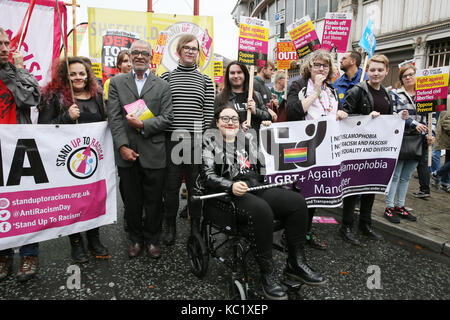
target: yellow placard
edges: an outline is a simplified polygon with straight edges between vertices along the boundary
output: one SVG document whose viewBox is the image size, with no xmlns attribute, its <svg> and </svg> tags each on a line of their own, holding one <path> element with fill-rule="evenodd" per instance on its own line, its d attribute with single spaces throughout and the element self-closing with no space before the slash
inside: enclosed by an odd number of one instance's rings
<svg viewBox="0 0 450 320">
<path fill-rule="evenodd" d="M 430 75 L 432 76 L 417 77 L 416 80 L 416 90 L 420 90 L 431 89 L 447 86 L 448 86 L 449 81 L 449 77 L 448 73 L 444 73 L 446 74 Z"/>
<path fill-rule="evenodd" d="M 96 78 L 101 79 L 102 79 L 102 67 L 101 63 L 94 63 L 93 61 L 92 66 L 92 70 L 93 70 L 96 77 Z"/>
<path fill-rule="evenodd" d="M 167 31 L 167 42 L 158 72 L 161 73 L 166 71 L 175 69 L 178 63 L 179 58 L 176 53 L 176 48 L 177 42 L 180 36 L 187 33 L 195 35 L 200 43 L 206 28 L 213 39 L 213 18 L 206 16 L 197 16 L 158 14 L 143 12 L 97 8 L 88 8 L 90 58 L 101 59 L 102 51 L 102 37 L 105 32 L 109 30 L 118 30 L 130 32 L 137 34 L 141 40 L 148 41 L 153 49 L 156 46 L 158 37 L 161 31 Z M 214 54 L 212 46 L 202 71 L 212 79 L 214 76 Z"/>
<path fill-rule="evenodd" d="M 299 27 L 290 31 L 289 34 L 291 38 L 293 41 L 305 35 L 314 30 L 314 27 L 311 21 L 309 21 Z"/>
</svg>

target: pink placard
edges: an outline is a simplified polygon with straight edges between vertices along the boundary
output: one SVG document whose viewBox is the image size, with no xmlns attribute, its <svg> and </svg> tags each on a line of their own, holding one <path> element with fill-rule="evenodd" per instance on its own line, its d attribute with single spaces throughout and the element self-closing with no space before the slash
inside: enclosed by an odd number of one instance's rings
<svg viewBox="0 0 450 320">
<path fill-rule="evenodd" d="M 338 224 L 338 223 L 334 217 L 328 217 L 314 216 L 313 219 L 313 223 L 330 224 Z"/>
<path fill-rule="evenodd" d="M 0 200 L 0 238 L 22 235 L 53 228 L 65 226 L 78 222 L 91 220 L 106 214 L 106 200 L 107 192 L 105 179 L 91 184 L 29 191 L 22 191 L 6 193 L 2 193 Z"/>
<path fill-rule="evenodd" d="M 345 53 L 347 50 L 348 41 L 350 33 L 352 20 L 351 19 L 352 15 L 344 13 L 327 13 L 324 25 L 321 48 L 328 51 L 334 51 L 340 53 Z"/>
</svg>

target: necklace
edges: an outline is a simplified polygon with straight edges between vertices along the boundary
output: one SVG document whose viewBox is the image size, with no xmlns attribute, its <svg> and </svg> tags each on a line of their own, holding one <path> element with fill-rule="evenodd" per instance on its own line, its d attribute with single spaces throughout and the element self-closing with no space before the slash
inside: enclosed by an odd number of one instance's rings
<svg viewBox="0 0 450 320">
<path fill-rule="evenodd" d="M 321 90 L 321 94 L 319 98 L 319 101 L 324 111 L 325 115 L 325 116 L 334 109 L 331 103 L 331 99 L 330 95 L 328 95 L 327 87 L 326 86 L 322 86 Z M 323 92 L 327 95 L 328 101 L 328 106 L 326 107 L 325 105 L 327 104 L 323 99 L 322 91 Z"/>
</svg>

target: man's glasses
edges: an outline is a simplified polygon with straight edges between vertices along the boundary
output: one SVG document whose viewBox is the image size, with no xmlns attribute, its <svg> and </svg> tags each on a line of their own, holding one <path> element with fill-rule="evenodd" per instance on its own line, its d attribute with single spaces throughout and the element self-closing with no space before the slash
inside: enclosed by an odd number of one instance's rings
<svg viewBox="0 0 450 320">
<path fill-rule="evenodd" d="M 189 52 L 190 51 L 194 53 L 196 53 L 200 50 L 196 47 L 182 46 L 182 48 L 185 52 Z"/>
<path fill-rule="evenodd" d="M 230 120 L 234 123 L 238 123 L 239 121 L 239 117 L 235 116 L 231 117 L 227 116 L 222 116 L 218 118 L 222 120 L 222 121 L 226 123 L 230 122 Z"/>
<path fill-rule="evenodd" d="M 150 56 L 150 52 L 148 51 L 143 51 L 133 50 L 132 52 L 131 50 L 131 55 L 136 56 L 142 55 L 143 56 L 148 57 Z"/>
</svg>

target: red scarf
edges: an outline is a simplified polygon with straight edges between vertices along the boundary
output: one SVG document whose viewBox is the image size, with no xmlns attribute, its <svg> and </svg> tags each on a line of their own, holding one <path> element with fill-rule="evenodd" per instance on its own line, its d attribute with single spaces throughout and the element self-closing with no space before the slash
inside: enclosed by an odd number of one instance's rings
<svg viewBox="0 0 450 320">
<path fill-rule="evenodd" d="M 0 78 L 0 124 L 17 124 L 16 111 L 16 106 L 14 98 L 10 90 L 6 86 Z"/>
</svg>

